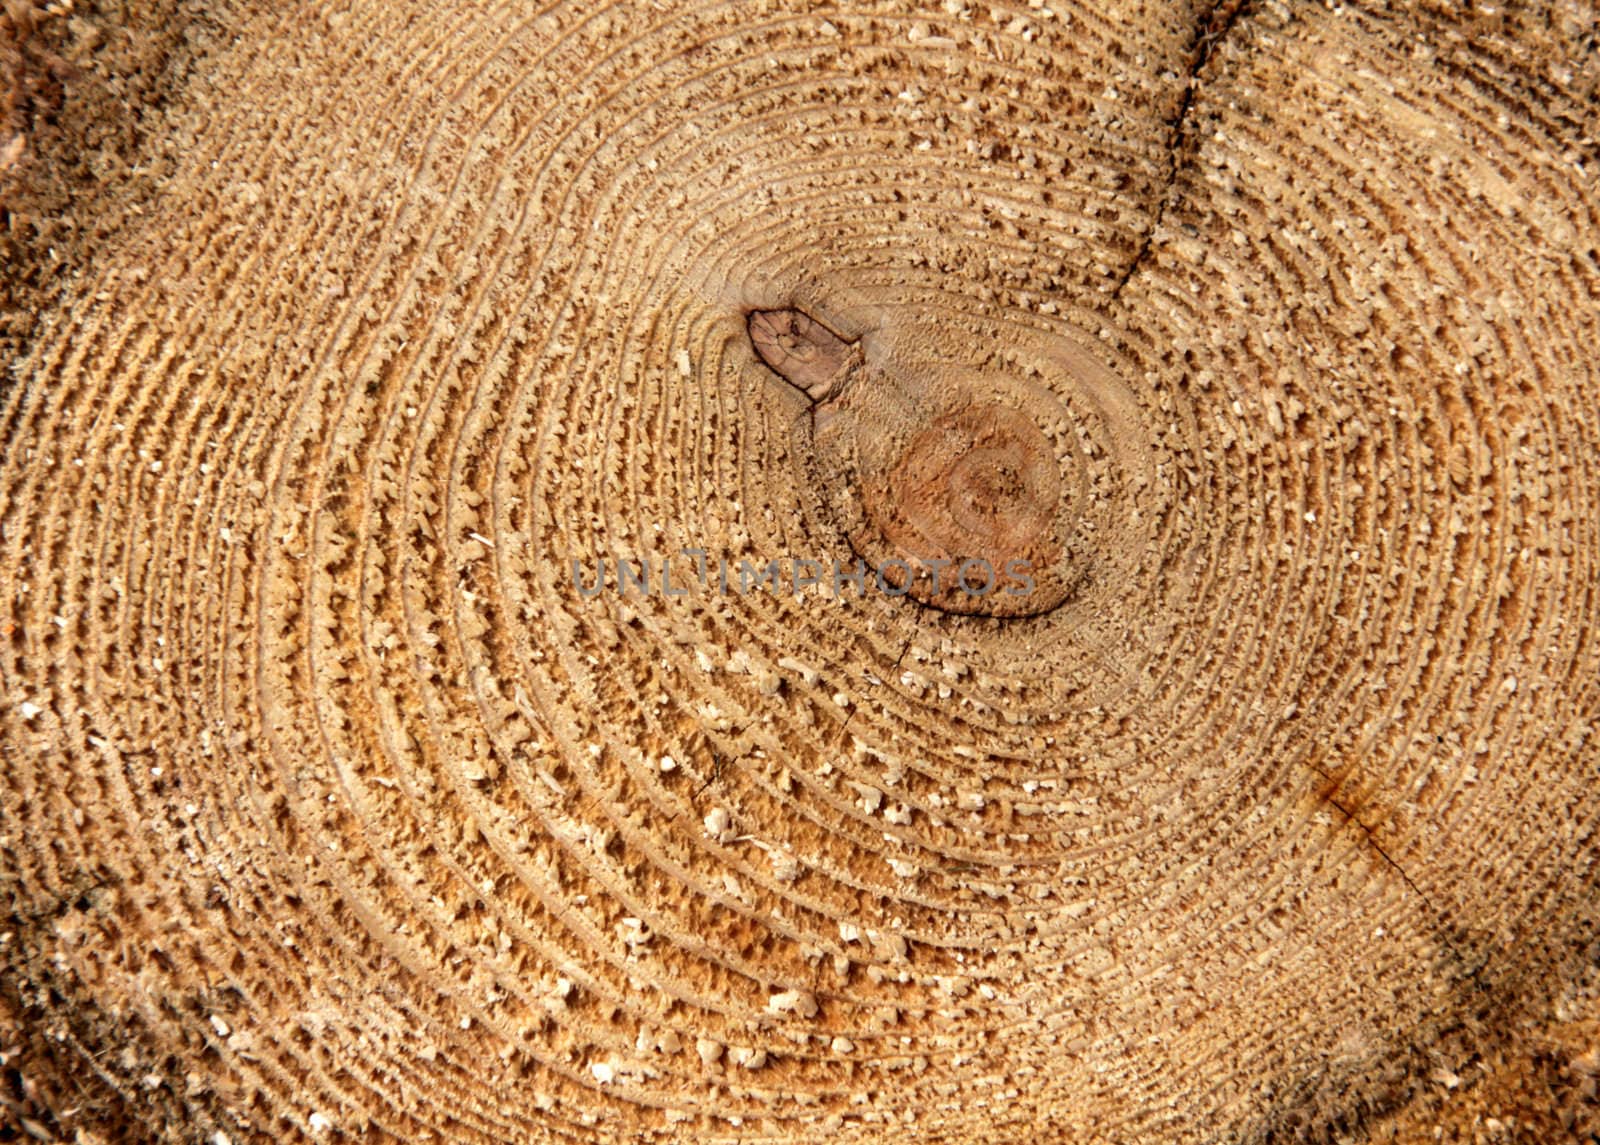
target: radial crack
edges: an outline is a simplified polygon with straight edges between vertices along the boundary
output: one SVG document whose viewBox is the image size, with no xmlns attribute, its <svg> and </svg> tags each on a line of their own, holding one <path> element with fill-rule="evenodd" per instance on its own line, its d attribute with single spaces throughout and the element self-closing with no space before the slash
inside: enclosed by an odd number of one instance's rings
<svg viewBox="0 0 1600 1145">
<path fill-rule="evenodd" d="M 1374 830 L 1365 823 L 1350 809 L 1345 806 L 1336 799 L 1329 797 L 1326 801 L 1362 831 L 1367 841 L 1373 849 L 1387 864 L 1394 869 L 1401 879 L 1419 898 L 1430 913 L 1437 916 L 1434 906 L 1428 897 L 1404 869 L 1384 848 L 1378 841 Z"/>
<path fill-rule="evenodd" d="M 1166 172 L 1155 215 L 1133 256 L 1109 292 L 1110 299 L 1117 300 L 1128 283 L 1145 262 L 1151 250 L 1154 238 L 1176 196 L 1178 175 L 1182 165 L 1181 157 L 1189 142 L 1189 121 L 1196 91 L 1217 45 L 1226 39 L 1239 19 L 1247 12 L 1252 0 L 1215 0 L 1201 14 L 1195 25 L 1187 53 L 1188 63 L 1178 107 L 1166 121 Z"/>
</svg>

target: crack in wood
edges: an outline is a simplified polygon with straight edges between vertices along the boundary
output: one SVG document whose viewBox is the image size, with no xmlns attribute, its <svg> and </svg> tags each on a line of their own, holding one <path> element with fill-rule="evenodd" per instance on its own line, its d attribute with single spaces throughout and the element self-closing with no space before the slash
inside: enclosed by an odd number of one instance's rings
<svg viewBox="0 0 1600 1145">
<path fill-rule="evenodd" d="M 1167 137 L 1165 150 L 1167 169 L 1154 218 L 1142 237 L 1134 255 L 1109 292 L 1109 300 L 1118 301 L 1129 282 L 1148 259 L 1156 232 L 1160 229 L 1177 193 L 1177 181 L 1184 162 L 1183 155 L 1189 145 L 1189 125 L 1196 92 L 1217 45 L 1226 40 L 1239 20 L 1246 14 L 1253 0 L 1216 0 L 1201 15 L 1196 24 L 1188 51 L 1189 62 L 1178 107 L 1166 121 Z"/>
</svg>

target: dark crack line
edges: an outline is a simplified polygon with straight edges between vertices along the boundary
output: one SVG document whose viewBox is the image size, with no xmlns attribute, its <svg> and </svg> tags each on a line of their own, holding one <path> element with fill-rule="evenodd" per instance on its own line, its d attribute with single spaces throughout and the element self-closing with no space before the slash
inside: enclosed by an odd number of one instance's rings
<svg viewBox="0 0 1600 1145">
<path fill-rule="evenodd" d="M 893 673 L 899 669 L 915 638 L 915 633 L 907 639 L 904 646 L 886 675 L 892 677 Z M 850 713 L 841 725 L 841 735 L 847 732 L 849 725 L 861 708 L 858 700 L 853 706 Z"/>
<path fill-rule="evenodd" d="M 1167 132 L 1166 148 L 1167 171 L 1154 218 L 1130 261 L 1109 292 L 1109 300 L 1118 301 L 1127 284 L 1148 259 L 1157 232 L 1163 224 L 1167 211 L 1175 200 L 1182 155 L 1189 145 L 1190 119 L 1202 75 L 1208 66 L 1216 47 L 1227 39 L 1235 25 L 1246 12 L 1253 0 L 1215 0 L 1197 20 L 1188 50 L 1189 60 L 1179 104 L 1174 114 L 1165 121 Z"/>
<path fill-rule="evenodd" d="M 1326 801 L 1360 829 L 1371 847 L 1399 876 L 1408 888 L 1415 893 L 1431 915 L 1436 919 L 1440 916 L 1430 900 L 1404 869 L 1384 848 L 1378 841 L 1374 830 L 1363 822 L 1354 812 L 1330 796 Z"/>
</svg>

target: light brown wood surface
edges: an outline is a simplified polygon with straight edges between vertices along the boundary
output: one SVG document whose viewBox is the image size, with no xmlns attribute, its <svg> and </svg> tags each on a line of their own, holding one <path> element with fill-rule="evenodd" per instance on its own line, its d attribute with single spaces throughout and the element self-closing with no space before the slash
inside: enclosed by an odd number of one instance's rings
<svg viewBox="0 0 1600 1145">
<path fill-rule="evenodd" d="M 117 1142 L 1531 1142 L 1596 1140 L 1600 621 L 1600 71 L 1593 6 L 1190 4 L 411 3 L 50 8 L 6 4 L 0 191 L 7 221 L 0 496 L 0 1138 Z M 930 559 L 1031 560 L 1035 595 L 970 597 L 927 580 Z M 682 595 L 583 591 L 599 561 L 668 558 Z M 823 563 L 822 586 L 720 592 L 720 561 Z M 830 593 L 828 562 L 907 560 L 908 580 Z"/>
</svg>

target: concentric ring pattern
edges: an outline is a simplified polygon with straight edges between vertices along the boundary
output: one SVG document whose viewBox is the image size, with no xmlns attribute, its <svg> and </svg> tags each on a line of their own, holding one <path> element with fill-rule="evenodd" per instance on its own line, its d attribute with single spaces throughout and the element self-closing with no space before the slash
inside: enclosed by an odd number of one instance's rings
<svg viewBox="0 0 1600 1145">
<path fill-rule="evenodd" d="M 7 405 L 0 493 L 5 768 L 0 883 L 13 902 L 12 961 L 63 1003 L 64 1038 L 172 1138 L 494 1141 L 1227 1141 L 1328 1133 L 1405 1094 L 1426 1046 L 1536 1005 L 1595 931 L 1596 647 L 1600 503 L 1595 155 L 1559 73 L 1406 16 L 1321 9 L 848 4 L 417 4 L 384 1 L 263 14 L 187 97 L 206 108 L 160 201 L 48 320 Z M 830 577 L 852 554 L 832 509 L 849 466 L 818 470 L 806 397 L 762 365 L 745 332 L 750 310 L 800 307 L 871 351 L 964 377 L 1055 450 L 1072 576 L 1037 615 L 964 614 Z M 822 583 L 792 592 L 796 560 L 822 564 Z M 648 591 L 615 578 L 649 560 Z"/>
</svg>

